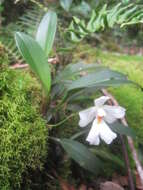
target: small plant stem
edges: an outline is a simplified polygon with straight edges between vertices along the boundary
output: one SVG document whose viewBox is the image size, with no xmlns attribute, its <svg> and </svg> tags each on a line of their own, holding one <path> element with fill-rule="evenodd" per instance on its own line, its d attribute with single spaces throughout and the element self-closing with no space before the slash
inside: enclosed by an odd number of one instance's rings
<svg viewBox="0 0 143 190">
<path fill-rule="evenodd" d="M 125 162 L 127 169 L 128 174 L 128 178 L 129 182 L 130 190 L 135 190 L 134 182 L 133 179 L 131 169 L 130 167 L 128 155 L 124 141 L 124 139 L 122 135 L 120 135 L 120 139 L 122 144 L 122 147 L 124 155 Z M 103 89 L 100 91 L 106 96 L 110 97 L 110 98 L 112 102 L 111 104 L 118 106 L 120 105 L 118 103 L 113 96 L 109 93 L 108 92 L 107 90 Z M 126 121 L 124 117 L 124 119 L 121 120 L 122 124 L 125 125 L 126 127 L 127 125 L 127 121 L 126 124 L 126 125 L 125 124 L 123 121 L 123 120 Z M 128 139 L 128 141 L 128 143 L 130 147 L 131 147 L 130 145 L 132 144 L 134 146 L 133 144 L 133 140 L 131 144 L 130 143 Z M 134 157 L 134 154 L 133 157 L 136 164 L 136 161 Z M 139 175 L 141 177 L 140 175 L 142 174 L 140 172 Z M 128 138 L 132 139 L 129 137 L 127 137 L 127 140 Z M 135 149 L 135 147 L 134 150 L 136 153 Z M 138 168 L 137 164 L 136 167 Z M 141 180 L 142 182 L 142 177 Z M 132 152 L 132 149 L 131 150 Z M 132 153 L 133 155 L 133 152 Z"/>
<path fill-rule="evenodd" d="M 63 120 L 56 124 L 53 124 L 49 125 L 48 123 L 48 127 L 56 127 L 62 124 L 71 118 L 77 115 L 77 113 L 73 113 L 75 114 L 71 114 L 71 115 L 67 117 Z"/>
<path fill-rule="evenodd" d="M 73 140 L 74 140 L 88 132 L 89 132 L 89 129 L 87 129 L 85 130 L 75 134 L 73 136 L 72 135 L 70 139 Z"/>
<path fill-rule="evenodd" d="M 56 107 L 56 111 L 58 111 L 61 107 L 65 101 L 67 97 L 67 93 L 65 93 L 65 94 L 59 103 Z"/>
</svg>

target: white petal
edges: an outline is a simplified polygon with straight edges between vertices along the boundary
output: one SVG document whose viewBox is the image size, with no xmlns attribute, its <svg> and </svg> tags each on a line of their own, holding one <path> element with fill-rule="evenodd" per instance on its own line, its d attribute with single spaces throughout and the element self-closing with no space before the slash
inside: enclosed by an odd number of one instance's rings
<svg viewBox="0 0 143 190">
<path fill-rule="evenodd" d="M 100 138 L 105 141 L 106 144 L 110 144 L 117 136 L 116 133 L 112 132 L 112 131 L 104 121 L 102 121 L 102 123 L 100 125 Z"/>
<path fill-rule="evenodd" d="M 125 112 L 126 110 L 122 107 L 118 106 L 114 106 L 104 105 L 103 108 L 104 109 L 106 113 L 105 120 L 110 123 L 112 123 L 117 119 L 123 118 L 125 116 Z"/>
<path fill-rule="evenodd" d="M 86 139 L 86 142 L 87 140 L 90 144 L 91 145 L 99 145 L 100 142 L 99 135 L 100 130 L 98 124 L 97 123 L 97 119 L 95 119 L 93 123 L 89 133 Z"/>
<path fill-rule="evenodd" d="M 108 100 L 111 99 L 107 96 L 103 96 L 99 98 L 94 100 L 94 102 L 95 106 L 100 107 Z"/>
<path fill-rule="evenodd" d="M 94 107 L 90 107 L 92 108 L 89 108 L 79 112 L 80 122 L 79 120 L 79 125 L 80 127 L 84 127 L 88 125 L 89 123 L 93 121 L 96 116 L 96 108 Z"/>
<path fill-rule="evenodd" d="M 114 117 L 111 115 L 107 114 L 104 116 L 104 120 L 108 123 L 113 123 L 118 119 Z"/>
</svg>

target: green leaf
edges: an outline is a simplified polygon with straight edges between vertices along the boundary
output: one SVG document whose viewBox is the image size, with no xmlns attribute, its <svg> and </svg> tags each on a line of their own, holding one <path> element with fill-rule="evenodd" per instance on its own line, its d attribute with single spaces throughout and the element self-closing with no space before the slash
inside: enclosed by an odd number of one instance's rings
<svg viewBox="0 0 143 190">
<path fill-rule="evenodd" d="M 40 45 L 45 52 L 46 54 L 46 56 L 48 56 L 52 48 L 54 41 L 57 25 L 57 16 L 55 12 L 51 11 L 50 11 L 46 14 L 45 15 L 40 23 L 36 36 L 36 40 Z"/>
<path fill-rule="evenodd" d="M 69 139 L 74 140 L 78 138 L 83 135 L 84 135 L 89 132 L 90 128 L 91 127 L 86 127 L 86 128 L 79 132 L 78 132 L 72 136 L 71 137 L 71 138 Z"/>
<path fill-rule="evenodd" d="M 118 122 L 116 122 L 112 124 L 109 124 L 109 126 L 112 130 L 113 131 L 116 133 L 123 135 L 132 136 L 130 137 L 135 138 L 135 133 L 133 129 L 129 127 L 125 126 L 122 124 Z"/>
<path fill-rule="evenodd" d="M 107 9 L 107 4 L 104 4 L 102 8 L 95 11 L 92 11 L 92 13 L 88 22 L 86 24 L 85 20 L 81 19 L 77 22 L 74 22 L 74 24 L 72 27 L 71 39 L 72 37 L 76 43 L 82 40 L 86 37 L 91 35 L 93 33 L 103 30 L 108 27 L 112 28 L 115 24 L 119 24 L 121 27 L 127 25 L 133 24 L 142 23 L 143 18 L 142 17 L 142 9 L 137 5 L 132 4 L 122 5 L 122 3 L 118 3 L 118 4 L 109 9 Z M 78 10 L 78 13 L 80 13 L 80 9 L 79 11 L 77 6 L 74 10 L 74 11 Z M 90 10 L 87 14 L 89 15 Z M 83 25 L 82 23 L 84 22 L 85 24 Z M 80 37 L 79 39 L 77 38 Z"/>
<path fill-rule="evenodd" d="M 69 11 L 70 8 L 73 0 L 60 0 L 60 4 L 64 10 Z"/>
<path fill-rule="evenodd" d="M 20 32 L 16 32 L 15 36 L 16 44 L 21 54 L 25 60 L 30 66 L 34 72 L 38 75 L 41 80 L 44 87 L 46 91 L 46 93 L 49 93 L 51 84 L 51 77 L 50 68 L 47 62 L 46 57 L 44 52 L 40 46 L 34 39 L 29 36 L 25 34 Z"/>
<path fill-rule="evenodd" d="M 139 19 L 135 20 L 132 20 L 129 22 L 121 24 L 120 28 L 121 26 L 121 28 L 128 25 L 132 25 L 136 24 L 143 23 L 143 17 L 142 20 L 137 20 Z"/>
<path fill-rule="evenodd" d="M 60 139 L 59 141 L 64 149 L 72 159 L 74 159 L 80 166 L 89 171 L 95 174 L 97 174 L 101 166 L 101 162 L 100 161 L 87 147 L 80 143 L 76 141 L 69 139 L 63 138 L 65 139 Z"/>
<path fill-rule="evenodd" d="M 92 149 L 94 148 L 90 149 L 94 154 L 95 152 L 96 157 L 97 156 L 104 161 L 108 162 L 107 161 L 113 162 L 112 163 L 117 165 L 123 168 L 124 170 L 125 166 L 124 161 L 123 161 L 115 155 L 106 150 Z"/>
<path fill-rule="evenodd" d="M 130 83 L 129 82 L 124 75 L 118 72 L 112 71 L 108 69 L 104 69 L 100 71 L 95 73 L 91 73 L 76 80 L 66 84 L 67 85 L 67 89 L 70 90 L 81 88 L 90 87 L 101 87 L 112 86 L 112 85 L 114 86 L 126 83 Z"/>
<path fill-rule="evenodd" d="M 69 30 L 72 42 L 76 43 L 81 41 L 82 39 L 77 36 L 74 31 L 74 22 L 72 21 L 69 27 Z M 79 31 L 78 30 L 78 32 L 79 32 Z"/>
<path fill-rule="evenodd" d="M 119 3 L 112 9 L 111 10 L 107 15 L 107 22 L 109 27 L 112 28 L 113 28 L 113 27 L 116 22 L 118 14 L 119 14 L 121 3 Z"/>
<path fill-rule="evenodd" d="M 117 23 L 120 24 L 121 24 L 127 20 L 129 16 L 133 14 L 133 11 L 134 13 L 137 9 L 137 6 L 134 6 L 134 7 L 128 10 L 123 14 L 119 16 Z"/>
<path fill-rule="evenodd" d="M 83 72 L 84 71 L 89 72 L 100 71 L 102 68 L 102 70 L 106 68 L 107 67 L 101 66 L 100 66 L 94 63 L 95 64 L 88 64 L 81 62 L 74 64 L 70 64 L 65 67 L 64 70 L 59 73 L 55 79 L 53 83 L 60 82 L 58 81 L 63 81 L 71 79 L 75 76 L 77 76 Z"/>
<path fill-rule="evenodd" d="M 90 19 L 87 25 L 87 30 L 92 33 L 95 31 L 93 24 L 96 18 L 97 15 L 95 11 L 96 10 L 92 10 L 91 18 Z"/>
<path fill-rule="evenodd" d="M 103 29 L 105 28 L 105 17 L 107 10 L 107 4 L 105 4 L 99 12 L 99 13 L 94 23 L 93 22 L 94 32 L 96 31 L 100 31 L 98 30 Z"/>
</svg>

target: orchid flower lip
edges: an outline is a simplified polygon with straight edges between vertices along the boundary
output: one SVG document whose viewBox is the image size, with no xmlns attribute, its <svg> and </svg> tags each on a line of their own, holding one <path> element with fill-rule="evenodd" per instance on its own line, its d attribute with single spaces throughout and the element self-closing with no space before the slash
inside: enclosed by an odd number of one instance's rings
<svg viewBox="0 0 143 190">
<path fill-rule="evenodd" d="M 96 118 L 93 123 L 89 133 L 86 139 L 86 141 L 88 141 L 90 145 L 99 145 L 100 141 L 101 138 L 106 144 L 110 144 L 117 136 L 117 134 L 113 132 L 103 120 L 102 120 L 99 124 L 97 119 Z"/>
</svg>

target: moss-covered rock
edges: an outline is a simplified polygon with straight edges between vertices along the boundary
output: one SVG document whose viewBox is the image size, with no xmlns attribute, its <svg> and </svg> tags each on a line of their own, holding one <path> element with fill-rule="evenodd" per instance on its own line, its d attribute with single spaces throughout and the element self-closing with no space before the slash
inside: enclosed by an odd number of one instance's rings
<svg viewBox="0 0 143 190">
<path fill-rule="evenodd" d="M 43 163 L 45 159 L 47 152 L 47 143 L 46 145 L 47 131 L 45 122 L 42 118 L 39 111 L 40 98 L 39 96 L 40 88 L 37 84 L 36 80 L 31 77 L 27 71 L 23 72 L 10 70 L 7 66 L 7 57 L 0 49 L 0 113 L 0 189 L 4 190 L 21 189 L 20 185 L 22 181 L 22 176 L 30 169 L 34 170 L 38 168 L 42 168 Z"/>
</svg>

